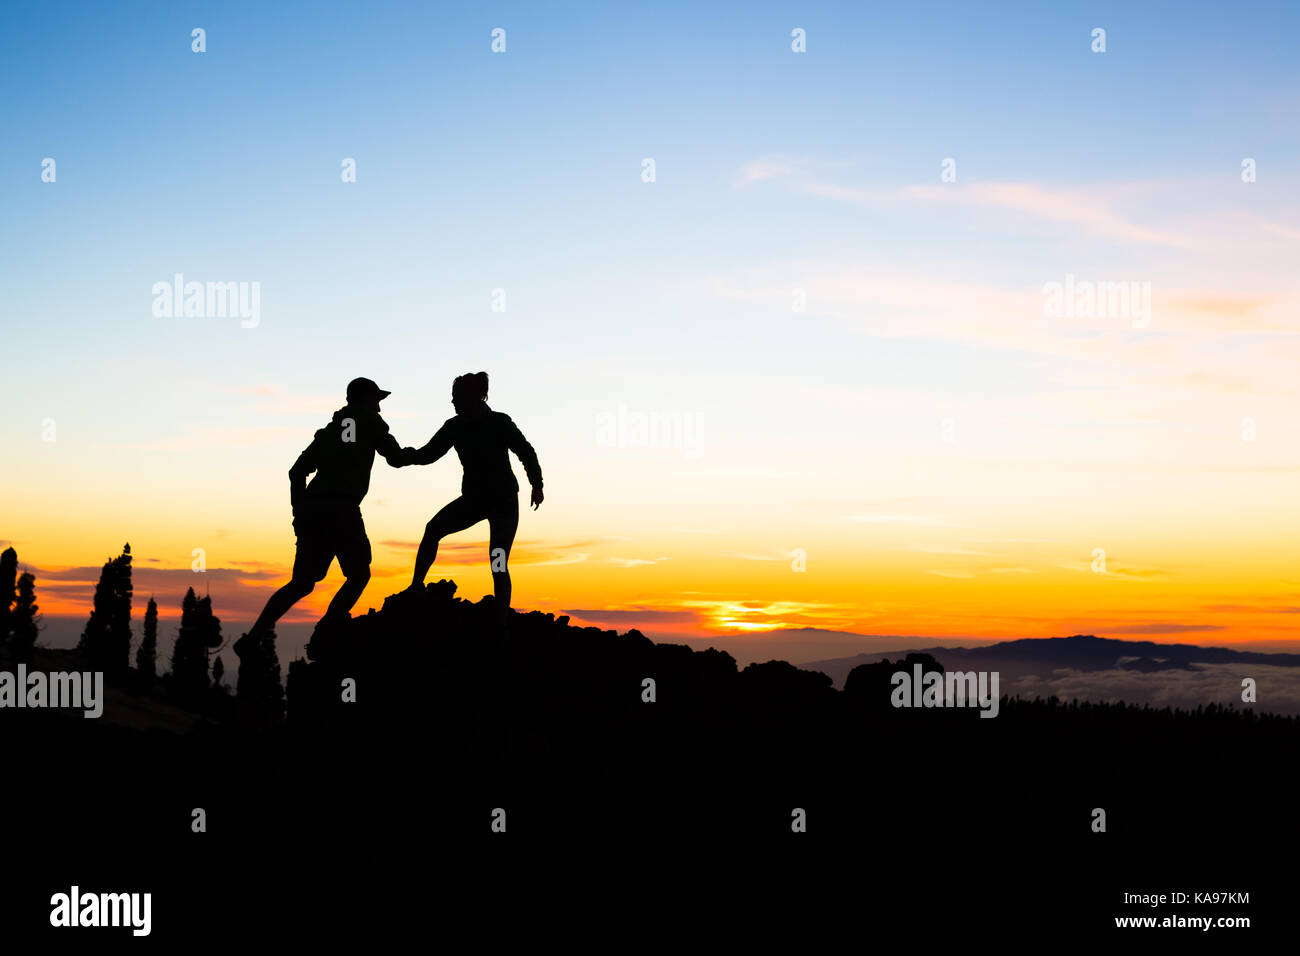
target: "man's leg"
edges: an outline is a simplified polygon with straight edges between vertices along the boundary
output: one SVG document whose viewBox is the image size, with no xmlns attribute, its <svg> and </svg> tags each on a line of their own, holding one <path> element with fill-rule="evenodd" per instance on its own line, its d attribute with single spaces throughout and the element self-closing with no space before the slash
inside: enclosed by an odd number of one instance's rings
<svg viewBox="0 0 1300 956">
<path fill-rule="evenodd" d="M 314 588 L 314 581 L 295 577 L 271 596 L 249 633 L 273 629 L 278 620 L 299 600 L 311 593 Z"/>
<path fill-rule="evenodd" d="M 305 516 L 294 520 L 294 528 L 299 531 L 291 580 L 273 594 L 249 632 L 231 647 L 242 657 L 243 649 L 256 645 L 258 636 L 273 629 L 280 618 L 298 601 L 313 591 L 315 583 L 324 577 L 333 558 L 332 550 L 315 517 Z"/>
<path fill-rule="evenodd" d="M 346 577 L 344 582 L 331 600 L 326 613 L 328 617 L 346 617 L 356 603 L 371 577 L 370 571 L 367 567 L 362 572 Z"/>
<path fill-rule="evenodd" d="M 339 565 L 346 579 L 329 603 L 325 617 L 330 620 L 347 618 L 371 578 L 370 566 L 372 559 L 372 551 L 359 508 L 342 513 L 338 517 L 336 545 Z"/>
<path fill-rule="evenodd" d="M 441 537 L 466 529 L 487 516 L 481 508 L 462 496 L 445 506 L 428 522 L 417 553 L 410 590 L 418 590 L 424 586 L 425 577 L 436 559 L 438 545 Z"/>
</svg>

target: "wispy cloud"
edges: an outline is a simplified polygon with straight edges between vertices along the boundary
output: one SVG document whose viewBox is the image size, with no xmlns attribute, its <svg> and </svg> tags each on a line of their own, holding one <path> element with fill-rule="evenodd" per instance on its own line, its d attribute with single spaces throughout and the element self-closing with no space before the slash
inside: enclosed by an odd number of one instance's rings
<svg viewBox="0 0 1300 956">
<path fill-rule="evenodd" d="M 652 605 L 642 606 L 634 605 L 610 608 L 590 609 L 577 608 L 563 610 L 567 615 L 585 621 L 622 626 L 632 626 L 649 623 L 699 623 L 700 613 L 694 609 L 682 608 L 666 608 Z"/>
<path fill-rule="evenodd" d="M 952 546 L 930 546 L 911 544 L 906 549 L 910 551 L 919 553 L 964 556 L 986 556 L 991 553 Z"/>
<path fill-rule="evenodd" d="M 740 560 L 760 562 L 782 562 L 791 560 L 792 554 L 788 552 L 772 552 L 763 554 L 759 554 L 740 552 L 723 552 L 723 556 Z"/>
<path fill-rule="evenodd" d="M 1148 579 L 1166 576 L 1167 572 L 1161 569 L 1155 568 L 1140 568 L 1107 566 L 1106 573 L 1127 577 L 1142 579 Z"/>
<path fill-rule="evenodd" d="M 195 429 L 182 434 L 137 442 L 115 443 L 100 443 L 104 446 L 139 450 L 162 451 L 191 451 L 209 449 L 247 448 L 280 443 L 287 441 L 296 441 L 306 444 L 310 436 L 305 437 L 301 428 L 282 426 L 256 426 L 244 428 L 219 428 Z"/>
<path fill-rule="evenodd" d="M 1070 190 L 1049 189 L 1030 183 L 1004 182 L 971 183 L 919 186 L 909 186 L 902 191 L 904 196 L 925 202 L 992 207 L 1055 223 L 1079 227 L 1091 236 L 1132 243 L 1151 243 L 1182 248 L 1198 244 L 1192 237 L 1145 227 L 1130 221 L 1111 209 L 1106 199 L 1095 190 L 1082 189 Z"/>
<path fill-rule="evenodd" d="M 680 602 L 686 607 L 698 608 L 711 628 L 722 631 L 745 632 L 801 627 L 824 627 L 831 623 L 838 625 L 845 620 L 844 609 L 834 604 L 810 602 L 745 600 L 692 600 Z"/>
<path fill-rule="evenodd" d="M 590 552 L 582 551 L 599 543 L 595 538 L 567 543 L 543 543 L 535 541 L 516 541 L 511 550 L 510 563 L 512 567 L 531 566 L 563 565 L 580 563 L 590 558 Z M 470 566 L 486 562 L 489 557 L 489 540 L 484 539 L 476 541 L 444 541 L 439 543 L 437 565 Z M 416 551 L 420 541 L 407 539 L 385 539 L 378 542 L 382 546 L 402 551 Z"/>
<path fill-rule="evenodd" d="M 1251 604 L 1217 604 L 1203 605 L 1203 609 L 1218 613 L 1244 613 L 1287 614 L 1300 614 L 1300 606 L 1282 604 L 1282 605 L 1269 602 L 1262 602 Z"/>
<path fill-rule="evenodd" d="M 266 383 L 257 385 L 224 387 L 226 393 L 253 399 L 249 403 L 250 411 L 265 415 L 328 414 L 345 404 L 345 395 L 341 393 L 335 394 L 316 393 L 312 394 L 303 394 L 289 390 L 279 385 Z"/>
<path fill-rule="evenodd" d="M 156 597 L 161 618 L 168 619 L 178 616 L 186 589 L 192 588 L 200 595 L 211 594 L 218 617 L 234 620 L 248 619 L 256 615 L 272 589 L 289 578 L 289 568 L 264 562 L 257 567 L 212 567 L 197 573 L 190 567 L 168 568 L 133 563 L 134 614 L 141 614 L 150 596 Z M 101 571 L 101 567 L 82 566 L 54 569 L 34 569 L 38 591 L 47 612 L 62 615 L 88 613 L 92 605 L 95 586 Z M 303 619 L 311 613 L 303 604 L 289 620 Z"/>
<path fill-rule="evenodd" d="M 1206 624 L 1192 624 L 1156 621 L 1137 624 L 1114 626 L 1098 630 L 1099 635 L 1123 634 L 1132 635 L 1148 635 L 1171 634 L 1225 630 L 1225 626 Z"/>
<path fill-rule="evenodd" d="M 783 156 L 768 156 L 750 161 L 741 166 L 734 183 L 738 189 L 756 183 L 793 176 L 807 166 L 807 160 Z"/>
<path fill-rule="evenodd" d="M 1104 572 L 1096 571 L 1090 561 L 1060 563 L 1056 566 L 1064 569 L 1084 573 L 1102 574 L 1139 580 L 1147 580 L 1166 576 L 1168 572 L 1160 568 L 1142 567 L 1129 567 L 1110 564 L 1106 564 Z"/>
<path fill-rule="evenodd" d="M 871 514 L 869 515 L 853 515 L 847 516 L 847 520 L 863 523 L 884 524 L 894 524 L 940 526 L 948 526 L 942 516 L 929 514 Z"/>
<path fill-rule="evenodd" d="M 1114 209 L 1116 195 L 1126 192 L 1125 184 L 1069 189 L 1050 188 L 1029 182 L 957 182 L 941 184 L 914 184 L 899 186 L 891 184 L 847 185 L 829 180 L 812 160 L 774 156 L 757 158 L 741 166 L 735 182 L 738 187 L 784 179 L 798 192 L 837 201 L 863 205 L 892 203 L 965 206 L 993 209 L 1081 230 L 1086 235 L 1126 243 L 1148 243 L 1186 249 L 1199 243 L 1195 237 L 1174 231 L 1158 229 L 1133 221 Z M 1272 226 L 1274 232 L 1285 236 L 1291 231 L 1284 227 Z"/>
<path fill-rule="evenodd" d="M 1252 214 L 1249 218 L 1260 230 L 1285 239 L 1300 240 L 1300 228 L 1293 226 L 1274 222 Z"/>
</svg>

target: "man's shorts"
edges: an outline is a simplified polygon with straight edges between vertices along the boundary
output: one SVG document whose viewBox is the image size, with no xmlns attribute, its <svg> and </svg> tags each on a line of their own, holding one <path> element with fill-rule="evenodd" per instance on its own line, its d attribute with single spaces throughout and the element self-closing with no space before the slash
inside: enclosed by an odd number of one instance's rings
<svg viewBox="0 0 1300 956">
<path fill-rule="evenodd" d="M 373 558 L 371 548 L 358 505 L 310 499 L 299 505 L 293 523 L 297 538 L 297 546 L 292 577 L 299 580 L 319 581 L 325 577 L 335 556 L 345 577 L 350 577 L 367 572 Z"/>
</svg>

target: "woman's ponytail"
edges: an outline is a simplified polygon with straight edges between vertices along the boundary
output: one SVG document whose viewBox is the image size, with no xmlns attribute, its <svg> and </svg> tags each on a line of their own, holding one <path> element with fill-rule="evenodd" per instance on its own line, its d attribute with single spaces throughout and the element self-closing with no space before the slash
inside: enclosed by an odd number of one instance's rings
<svg viewBox="0 0 1300 956">
<path fill-rule="evenodd" d="M 477 373 L 468 373 L 458 376 L 453 383 L 453 399 L 469 401 L 477 400 L 485 401 L 487 397 L 489 384 L 488 375 L 484 370 Z"/>
</svg>

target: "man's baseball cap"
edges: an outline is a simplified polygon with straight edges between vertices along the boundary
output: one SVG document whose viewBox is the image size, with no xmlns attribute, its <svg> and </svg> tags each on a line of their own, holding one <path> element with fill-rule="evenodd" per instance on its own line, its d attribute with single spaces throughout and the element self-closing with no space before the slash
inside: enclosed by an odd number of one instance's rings
<svg viewBox="0 0 1300 956">
<path fill-rule="evenodd" d="M 392 392 L 383 390 L 371 379 L 360 377 L 351 381 L 347 387 L 346 397 L 349 401 L 356 400 L 381 400 L 389 396 Z"/>
</svg>

